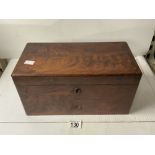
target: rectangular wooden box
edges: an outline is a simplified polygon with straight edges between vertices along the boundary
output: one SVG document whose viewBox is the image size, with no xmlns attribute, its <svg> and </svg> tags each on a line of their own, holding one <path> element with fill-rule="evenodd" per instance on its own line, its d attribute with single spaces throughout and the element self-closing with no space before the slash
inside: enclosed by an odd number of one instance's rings
<svg viewBox="0 0 155 155">
<path fill-rule="evenodd" d="M 28 43 L 25 48 L 12 74 L 12 77 L 27 115 L 86 115 L 117 114 L 128 114 L 133 100 L 142 74 L 126 42 L 91 42 L 87 43 Z"/>
</svg>

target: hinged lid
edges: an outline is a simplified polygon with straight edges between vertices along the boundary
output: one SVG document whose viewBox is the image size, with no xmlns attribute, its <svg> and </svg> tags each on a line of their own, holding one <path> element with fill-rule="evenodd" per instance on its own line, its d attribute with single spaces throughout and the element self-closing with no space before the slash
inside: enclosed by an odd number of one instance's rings
<svg viewBox="0 0 155 155">
<path fill-rule="evenodd" d="M 141 72 L 128 46 L 126 42 L 91 42 L 87 43 L 28 43 L 25 48 L 13 72 L 12 76 L 16 77 L 17 76 L 46 76 L 61 77 L 94 76 L 98 76 L 131 75 L 141 75 Z"/>
</svg>

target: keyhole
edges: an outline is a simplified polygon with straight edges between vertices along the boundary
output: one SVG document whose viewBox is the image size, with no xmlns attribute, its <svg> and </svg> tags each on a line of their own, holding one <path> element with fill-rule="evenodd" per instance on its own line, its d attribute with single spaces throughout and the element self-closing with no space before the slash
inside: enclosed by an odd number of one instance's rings
<svg viewBox="0 0 155 155">
<path fill-rule="evenodd" d="M 74 90 L 75 94 L 80 94 L 81 93 L 81 89 L 79 88 L 75 88 Z"/>
</svg>

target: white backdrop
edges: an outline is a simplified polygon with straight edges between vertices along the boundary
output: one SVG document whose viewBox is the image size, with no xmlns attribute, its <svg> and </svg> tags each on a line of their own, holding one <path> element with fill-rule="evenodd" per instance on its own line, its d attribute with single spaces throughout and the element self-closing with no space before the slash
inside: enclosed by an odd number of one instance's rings
<svg viewBox="0 0 155 155">
<path fill-rule="evenodd" d="M 98 20 L 93 20 L 0 20 L 0 58 L 18 58 L 20 55 L 24 47 L 27 42 L 64 42 L 97 41 L 127 41 L 132 51 L 135 56 L 142 55 L 147 52 L 154 32 L 155 26 L 155 20 Z"/>
</svg>

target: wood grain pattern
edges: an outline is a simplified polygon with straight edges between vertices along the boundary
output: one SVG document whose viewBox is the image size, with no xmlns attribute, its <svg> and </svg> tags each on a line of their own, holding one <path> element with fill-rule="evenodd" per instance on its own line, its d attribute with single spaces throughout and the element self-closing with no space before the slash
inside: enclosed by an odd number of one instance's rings
<svg viewBox="0 0 155 155">
<path fill-rule="evenodd" d="M 110 42 L 105 43 L 101 42 L 96 43 L 29 43 L 25 48 L 12 74 L 13 79 L 27 115 L 76 115 L 83 114 L 81 115 L 114 114 L 128 114 L 142 74 L 126 42 Z M 24 65 L 25 60 L 31 60 L 35 61 L 35 65 Z"/>
<path fill-rule="evenodd" d="M 111 42 L 113 43 L 107 42 L 108 43 L 100 42 L 95 43 L 28 43 L 24 50 L 24 51 L 18 62 L 16 67 L 12 75 L 19 76 L 78 76 L 111 75 L 130 75 L 141 74 L 141 73 L 131 52 L 128 46 L 125 42 Z M 32 60 L 36 62 L 33 66 L 29 65 L 24 65 L 25 60 Z"/>
<path fill-rule="evenodd" d="M 136 75 L 130 75 L 126 76 L 124 75 L 120 76 L 114 75 L 112 76 L 87 76 L 69 77 L 61 77 L 43 76 L 14 76 L 12 77 L 16 84 L 21 85 L 48 85 L 67 84 L 112 84 L 127 85 L 138 84 L 141 77 L 142 76 Z"/>
<path fill-rule="evenodd" d="M 22 101 L 27 114 L 28 115 L 44 115 L 42 114 L 51 115 L 49 114 L 57 115 L 61 115 L 70 114 L 74 115 L 78 114 L 85 115 L 100 114 L 98 115 L 105 114 L 125 114 L 129 113 L 130 107 L 136 91 L 137 87 L 136 85 L 53 85 L 49 86 L 19 86 L 19 93 L 22 97 Z M 73 89 L 77 88 L 81 90 L 80 93 L 76 93 Z"/>
</svg>

